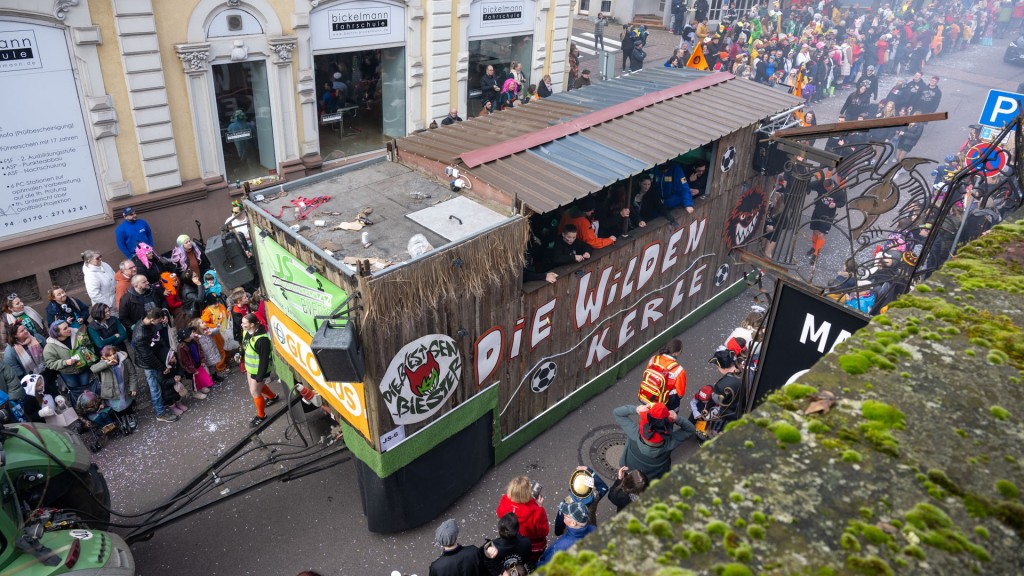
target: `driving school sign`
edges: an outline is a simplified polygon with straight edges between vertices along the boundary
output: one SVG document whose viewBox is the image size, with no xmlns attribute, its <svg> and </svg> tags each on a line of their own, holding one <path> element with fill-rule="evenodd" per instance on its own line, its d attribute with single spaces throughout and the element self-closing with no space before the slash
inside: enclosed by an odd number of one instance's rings
<svg viewBox="0 0 1024 576">
<path fill-rule="evenodd" d="M 469 37 L 486 35 L 505 34 L 521 34 L 532 33 L 535 17 L 535 2 L 531 0 L 475 0 L 470 7 Z"/>
<path fill-rule="evenodd" d="M 434 334 L 419 338 L 403 347 L 394 357 L 380 382 L 380 391 L 396 425 L 412 424 L 425 420 L 438 411 L 455 390 L 461 380 L 463 362 L 455 341 L 446 335 Z"/>
<path fill-rule="evenodd" d="M 330 382 L 326 381 L 310 346 L 312 338 L 276 306 L 271 302 L 267 302 L 268 326 L 273 346 L 279 355 L 297 372 L 299 376 L 334 407 L 344 419 L 366 437 L 370 438 L 368 422 L 365 407 L 364 385 L 360 382 Z"/>
<path fill-rule="evenodd" d="M 314 51 L 332 49 L 358 47 L 370 44 L 389 44 L 405 42 L 405 8 L 401 5 L 378 1 L 357 0 L 313 11 L 310 16 L 311 43 Z"/>
</svg>

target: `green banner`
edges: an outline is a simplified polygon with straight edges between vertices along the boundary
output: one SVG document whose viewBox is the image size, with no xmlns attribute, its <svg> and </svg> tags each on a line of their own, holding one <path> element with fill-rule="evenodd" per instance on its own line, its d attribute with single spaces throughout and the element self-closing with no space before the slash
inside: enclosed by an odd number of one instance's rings
<svg viewBox="0 0 1024 576">
<path fill-rule="evenodd" d="M 314 316 L 326 316 L 335 310 L 347 296 L 346 292 L 317 272 L 308 272 L 308 266 L 281 246 L 269 236 L 262 237 L 258 227 L 250 223 L 264 289 L 272 302 L 278 306 L 285 314 L 311 335 L 315 333 L 317 325 L 314 321 Z"/>
</svg>

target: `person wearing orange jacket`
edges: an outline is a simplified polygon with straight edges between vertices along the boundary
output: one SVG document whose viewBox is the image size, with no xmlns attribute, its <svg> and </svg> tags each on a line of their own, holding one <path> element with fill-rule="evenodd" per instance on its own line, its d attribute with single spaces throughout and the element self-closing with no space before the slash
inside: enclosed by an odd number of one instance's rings
<svg viewBox="0 0 1024 576">
<path fill-rule="evenodd" d="M 578 233 L 578 239 L 593 249 L 600 249 L 614 244 L 617 240 L 615 236 L 604 238 L 598 237 L 598 222 L 594 217 L 595 203 L 592 197 L 588 196 L 580 200 L 574 205 L 564 212 L 559 222 L 558 233 L 562 234 L 567 224 L 574 224 Z"/>
<path fill-rule="evenodd" d="M 659 402 L 665 403 L 669 410 L 674 410 L 681 404 L 681 399 L 685 396 L 687 379 L 686 372 L 676 359 L 682 350 L 681 340 L 673 339 L 664 346 L 649 360 L 644 373 L 644 381 L 641 385 L 639 399 L 649 406 Z"/>
</svg>

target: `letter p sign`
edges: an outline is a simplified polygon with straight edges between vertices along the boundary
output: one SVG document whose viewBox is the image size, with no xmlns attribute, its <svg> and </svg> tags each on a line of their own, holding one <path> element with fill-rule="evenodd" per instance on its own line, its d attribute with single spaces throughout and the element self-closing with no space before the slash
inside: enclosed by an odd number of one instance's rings
<svg viewBox="0 0 1024 576">
<path fill-rule="evenodd" d="M 1001 129 L 1016 118 L 1024 105 L 1024 95 L 1016 93 L 997 90 L 990 90 L 989 94 L 979 120 L 980 125 Z"/>
</svg>

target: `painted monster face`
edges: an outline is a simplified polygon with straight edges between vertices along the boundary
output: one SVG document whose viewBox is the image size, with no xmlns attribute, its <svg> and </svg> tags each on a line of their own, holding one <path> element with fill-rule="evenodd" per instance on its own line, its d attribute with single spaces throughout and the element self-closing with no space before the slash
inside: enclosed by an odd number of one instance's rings
<svg viewBox="0 0 1024 576">
<path fill-rule="evenodd" d="M 410 384 L 410 389 L 416 396 L 421 397 L 428 393 L 438 382 L 440 371 L 439 365 L 431 352 L 427 352 L 426 361 L 418 368 L 411 370 L 407 367 L 403 367 Z"/>
<path fill-rule="evenodd" d="M 726 225 L 725 238 L 727 245 L 732 248 L 744 245 L 757 237 L 762 215 L 766 207 L 766 198 L 764 192 L 757 188 L 752 187 L 745 192 L 731 213 Z"/>
</svg>

